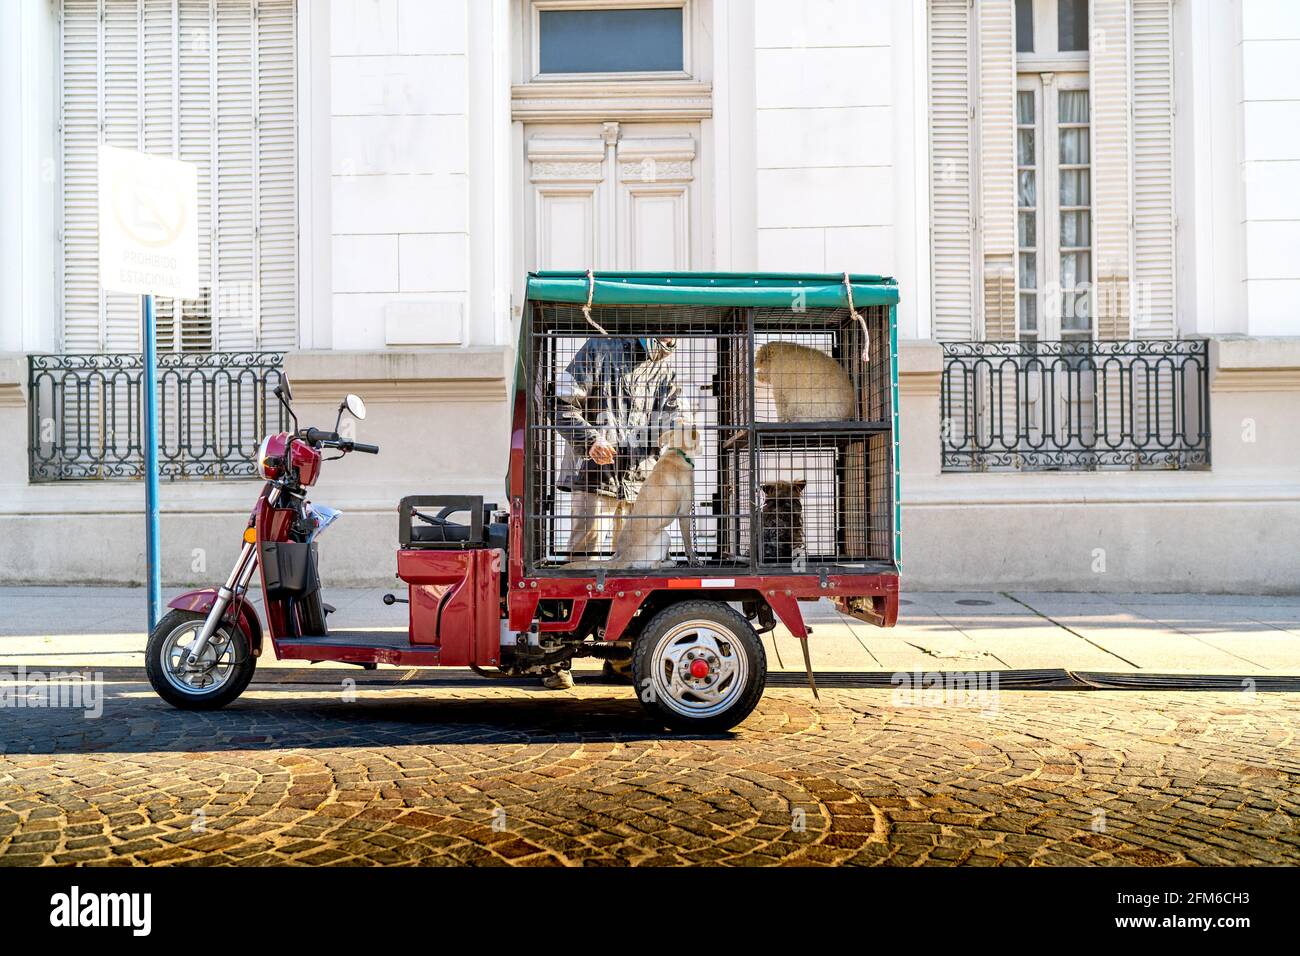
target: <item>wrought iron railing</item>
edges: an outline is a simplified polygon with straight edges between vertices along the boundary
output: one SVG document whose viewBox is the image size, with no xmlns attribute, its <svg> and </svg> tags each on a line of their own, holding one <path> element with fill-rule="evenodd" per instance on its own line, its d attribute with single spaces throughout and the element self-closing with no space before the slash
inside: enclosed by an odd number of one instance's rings
<svg viewBox="0 0 1300 956">
<path fill-rule="evenodd" d="M 142 356 L 137 353 L 38 355 L 29 356 L 29 475 L 32 482 L 68 480 L 127 480 L 143 478 Z M 265 432 L 286 428 L 286 418 L 272 390 L 282 380 L 283 354 L 274 352 L 178 352 L 158 354 L 159 457 L 161 477 L 172 480 L 252 477 L 257 446 Z"/>
<path fill-rule="evenodd" d="M 1176 469 L 1208 468 L 1210 460 L 1210 434 L 1208 352 L 1206 340 L 1136 340 L 1132 341 L 973 342 L 945 343 L 940 406 L 942 468 L 946 471 L 1023 470 Z"/>
</svg>

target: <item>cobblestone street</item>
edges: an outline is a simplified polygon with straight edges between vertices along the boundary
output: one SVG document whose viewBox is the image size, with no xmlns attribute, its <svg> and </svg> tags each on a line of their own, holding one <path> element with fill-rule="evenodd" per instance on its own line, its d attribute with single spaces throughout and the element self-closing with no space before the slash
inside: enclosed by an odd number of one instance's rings
<svg viewBox="0 0 1300 956">
<path fill-rule="evenodd" d="M 1293 694 L 1001 691 L 992 713 L 958 707 L 898 707 L 890 690 L 824 690 L 820 704 L 805 690 L 770 688 L 758 711 L 731 736 L 686 739 L 662 733 L 644 714 L 628 688 L 589 682 L 561 694 L 511 687 L 467 687 L 451 680 L 430 688 L 358 687 L 356 702 L 342 702 L 337 685 L 255 685 L 227 711 L 186 715 L 164 706 L 144 684 L 108 684 L 102 719 L 69 709 L 0 710 L 0 864 L 96 863 L 224 864 L 891 864 L 1271 864 L 1300 862 L 1299 696 Z"/>
</svg>

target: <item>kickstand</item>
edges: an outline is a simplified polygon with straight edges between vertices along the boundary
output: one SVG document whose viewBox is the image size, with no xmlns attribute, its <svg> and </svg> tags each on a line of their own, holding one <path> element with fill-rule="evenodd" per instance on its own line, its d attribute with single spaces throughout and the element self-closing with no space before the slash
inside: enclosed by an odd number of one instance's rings
<svg viewBox="0 0 1300 956">
<path fill-rule="evenodd" d="M 815 699 L 820 700 L 818 689 L 816 684 L 812 667 L 808 645 L 808 637 L 798 639 L 802 649 L 808 681 Z"/>
</svg>

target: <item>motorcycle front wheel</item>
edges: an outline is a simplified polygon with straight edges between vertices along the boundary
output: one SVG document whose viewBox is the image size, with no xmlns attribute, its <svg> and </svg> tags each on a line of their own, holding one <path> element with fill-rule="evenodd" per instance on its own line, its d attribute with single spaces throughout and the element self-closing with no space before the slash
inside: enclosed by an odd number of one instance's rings
<svg viewBox="0 0 1300 956">
<path fill-rule="evenodd" d="M 189 647 L 201 634 L 206 614 L 174 609 L 161 620 L 150 635 L 146 650 L 146 672 L 151 685 L 161 698 L 176 708 L 187 710 L 217 710 L 239 697 L 251 680 L 256 664 L 247 636 L 236 624 L 222 624 L 213 635 L 198 662 L 193 665 L 188 664 Z"/>
</svg>

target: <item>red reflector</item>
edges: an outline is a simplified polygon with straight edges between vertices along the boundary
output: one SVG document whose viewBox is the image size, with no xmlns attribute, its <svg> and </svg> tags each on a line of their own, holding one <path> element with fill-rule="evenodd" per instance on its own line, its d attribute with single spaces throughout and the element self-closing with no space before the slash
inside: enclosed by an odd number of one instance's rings
<svg viewBox="0 0 1300 956">
<path fill-rule="evenodd" d="M 699 588 L 702 582 L 698 579 L 677 579 L 673 578 L 668 580 L 668 587 L 671 589 L 694 588 Z"/>
</svg>

